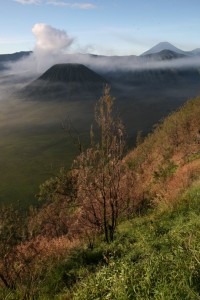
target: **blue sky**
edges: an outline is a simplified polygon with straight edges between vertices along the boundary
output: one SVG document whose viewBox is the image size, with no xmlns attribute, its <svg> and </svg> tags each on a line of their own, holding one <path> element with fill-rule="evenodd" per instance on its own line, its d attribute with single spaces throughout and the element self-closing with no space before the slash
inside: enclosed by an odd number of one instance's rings
<svg viewBox="0 0 200 300">
<path fill-rule="evenodd" d="M 190 50 L 200 47 L 200 20 L 199 16 L 200 10 L 200 0 L 110 0 L 78 0 L 74 1 L 70 0 L 0 0 L 0 9 L 1 13 L 0 24 L 0 53 L 9 53 L 26 50 L 33 50 L 36 42 L 36 37 L 31 30 L 35 24 L 42 23 L 46 24 L 56 29 L 66 31 L 69 38 L 73 39 L 66 51 L 71 53 L 78 52 L 88 52 L 96 54 L 111 55 L 123 55 L 140 54 L 160 42 L 167 41 L 184 50 Z"/>
</svg>

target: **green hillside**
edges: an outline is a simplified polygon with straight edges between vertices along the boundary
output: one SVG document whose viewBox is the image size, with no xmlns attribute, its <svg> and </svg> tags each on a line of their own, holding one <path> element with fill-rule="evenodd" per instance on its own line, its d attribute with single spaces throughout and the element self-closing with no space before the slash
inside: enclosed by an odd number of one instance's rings
<svg viewBox="0 0 200 300">
<path fill-rule="evenodd" d="M 165 299 L 200 299 L 200 212 L 199 208 L 200 194 L 200 97 L 185 104 L 182 108 L 165 119 L 161 124 L 157 125 L 153 133 L 148 136 L 138 147 L 129 153 L 125 159 L 127 166 L 126 176 L 128 181 L 133 180 L 129 191 L 135 210 L 126 221 L 122 221 L 118 227 L 115 241 L 109 245 L 98 241 L 93 251 L 80 250 L 82 261 L 75 270 L 76 277 L 75 284 L 64 293 L 60 294 L 60 299 Z M 76 253 L 72 258 L 75 262 Z"/>
<path fill-rule="evenodd" d="M 85 250 L 78 250 L 72 257 L 74 264 L 73 269 L 69 269 L 69 264 L 62 265 L 62 271 L 72 278 L 75 277 L 73 285 L 65 291 L 61 293 L 59 299 L 82 299 L 86 300 L 103 299 L 146 299 L 144 300 L 153 299 L 199 299 L 200 295 L 200 220 L 199 216 L 200 212 L 199 206 L 200 196 L 200 181 L 198 181 L 178 199 L 179 201 L 173 209 L 169 209 L 164 212 L 153 211 L 120 224 L 116 239 L 113 244 L 109 245 L 102 243 L 98 243 L 95 249 L 91 251 Z M 76 262 L 77 254 L 82 257 L 81 263 Z"/>
<path fill-rule="evenodd" d="M 170 115 L 161 123 L 155 126 L 154 132 L 148 135 L 144 140 L 138 136 L 136 148 L 126 154 L 123 136 L 124 129 L 119 119 L 115 119 L 112 113 L 113 100 L 109 93 L 109 88 L 106 88 L 96 107 L 96 119 L 102 136 L 96 143 L 94 133 L 91 129 L 91 146 L 75 159 L 71 171 L 67 172 L 63 169 L 41 185 L 38 197 L 40 207 L 30 209 L 26 216 L 12 208 L 3 208 L 0 212 L 0 251 L 2 255 L 0 259 L 0 299 L 81 299 L 85 300 L 110 299 L 155 299 L 159 300 L 182 299 L 200 299 L 200 173 L 200 97 L 189 101 L 176 112 Z"/>
</svg>

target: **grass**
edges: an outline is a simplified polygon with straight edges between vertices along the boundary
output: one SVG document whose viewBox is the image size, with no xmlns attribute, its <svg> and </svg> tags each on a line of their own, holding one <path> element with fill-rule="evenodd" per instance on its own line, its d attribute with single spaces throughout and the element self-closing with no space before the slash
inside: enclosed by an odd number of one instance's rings
<svg viewBox="0 0 200 300">
<path fill-rule="evenodd" d="M 85 244 L 73 249 L 69 256 L 57 263 L 45 273 L 43 279 L 35 288 L 34 299 L 85 300 L 127 300 L 131 299 L 142 300 L 183 300 L 181 299 L 195 300 L 200 299 L 200 195 L 200 179 L 197 179 L 190 188 L 181 195 L 170 207 L 150 209 L 141 215 L 125 221 L 121 220 L 113 243 L 106 244 L 101 237 L 97 239 L 92 250 L 88 246 L 86 240 Z M 21 299 L 19 293 L 3 291 L 0 292 L 0 298 L 4 299 Z"/>
<path fill-rule="evenodd" d="M 39 280 L 34 281 L 31 293 L 35 299 L 86 300 L 99 300 L 103 299 L 117 300 L 142 299 L 147 300 L 200 299 L 200 195 L 199 160 L 198 144 L 195 144 L 195 153 L 186 151 L 187 159 L 195 165 L 183 165 L 182 172 L 178 173 L 181 182 L 187 174 L 187 180 L 182 189 L 171 198 L 161 198 L 156 204 L 156 209 L 146 207 L 130 219 L 120 221 L 113 243 L 106 244 L 101 236 L 95 241 L 94 248 L 90 247 L 89 240 L 60 257 L 58 261 L 50 261 L 45 268 L 38 268 L 36 272 L 36 280 L 39 273 Z M 56 173 L 56 165 L 60 166 L 64 160 L 65 167 L 73 157 L 73 151 L 66 153 L 68 142 L 63 132 L 51 129 L 45 130 L 41 130 L 16 132 L 13 136 L 4 136 L 1 141 L 2 151 L 0 162 L 2 166 L 1 181 L 2 192 L 11 190 L 15 191 L 10 199 L 16 200 L 17 193 L 27 194 L 34 191 L 34 183 L 41 178 L 41 182 L 55 174 L 50 174 L 52 161 L 54 161 L 53 169 Z M 176 174 L 179 166 L 176 162 L 171 160 L 171 151 L 157 147 L 160 150 L 150 157 L 149 178 L 160 180 L 165 188 L 169 177 L 173 177 L 174 185 L 168 186 L 169 191 L 177 188 Z M 20 284 L 17 291 L 13 291 L 9 294 L 7 290 L 0 291 L 0 299 L 22 299 L 23 290 L 28 288 Z M 197 110 L 199 103 L 193 102 L 197 105 L 194 110 L 196 114 L 192 121 L 196 120 L 190 140 L 187 140 L 187 151 L 189 142 L 196 140 L 199 121 Z M 154 139 L 148 139 L 144 153 L 149 154 L 150 150 L 154 153 Z M 163 132 L 158 130 L 158 145 L 163 145 Z M 165 138 L 169 128 L 171 134 L 171 123 L 166 126 Z M 157 161 L 157 155 L 160 151 L 163 156 Z M 145 161 L 146 157 L 141 154 L 137 157 Z M 156 168 L 151 168 L 155 158 Z M 135 159 L 136 166 L 142 162 Z M 156 185 L 156 192 L 162 186 Z M 144 176 L 138 179 L 137 186 Z M 185 136 L 184 131 L 177 131 Z M 53 157 L 57 157 L 56 164 Z M 168 138 L 165 144 L 169 144 Z M 183 147 L 183 155 L 186 148 Z M 10 173 L 6 173 L 7 167 Z M 57 255 L 57 251 L 52 252 Z"/>
<path fill-rule="evenodd" d="M 76 250 L 69 260 L 63 265 L 63 271 L 65 284 L 65 288 L 54 299 L 68 299 L 87 300 L 108 299 L 113 300 L 138 299 L 172 300 L 177 299 L 200 299 L 200 204 L 200 187 L 199 182 L 182 196 L 178 203 L 175 207 L 163 212 L 158 210 L 150 212 L 146 215 L 121 223 L 115 241 L 108 245 L 101 241 L 99 241 L 93 250 L 84 249 Z"/>
</svg>

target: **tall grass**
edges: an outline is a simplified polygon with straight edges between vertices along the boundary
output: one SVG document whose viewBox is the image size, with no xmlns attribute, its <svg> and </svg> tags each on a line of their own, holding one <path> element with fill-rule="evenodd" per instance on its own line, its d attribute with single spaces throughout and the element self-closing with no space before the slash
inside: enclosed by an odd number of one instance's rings
<svg viewBox="0 0 200 300">
<path fill-rule="evenodd" d="M 200 188 L 199 183 L 193 187 L 181 197 L 175 207 L 164 212 L 154 211 L 145 216 L 136 218 L 134 220 L 125 222 L 120 225 L 118 234 L 115 242 L 109 245 L 101 244 L 94 251 L 101 253 L 102 259 L 93 262 L 96 263 L 95 272 L 85 271 L 86 278 L 83 277 L 77 278 L 76 284 L 67 289 L 65 293 L 60 294 L 59 299 L 95 300 L 100 299 L 120 300 L 131 299 L 154 299 L 158 300 L 191 299 L 200 299 L 200 220 L 199 216 L 200 212 Z M 93 251 L 89 254 L 92 261 Z"/>
</svg>

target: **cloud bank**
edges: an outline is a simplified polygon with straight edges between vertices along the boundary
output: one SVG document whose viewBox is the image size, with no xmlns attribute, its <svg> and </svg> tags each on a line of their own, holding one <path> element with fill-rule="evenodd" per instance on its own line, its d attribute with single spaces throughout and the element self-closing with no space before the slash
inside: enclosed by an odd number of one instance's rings
<svg viewBox="0 0 200 300">
<path fill-rule="evenodd" d="M 38 4 L 42 2 L 39 0 L 13 0 L 16 2 L 24 5 L 27 4 Z"/>
<path fill-rule="evenodd" d="M 31 55 L 15 63 L 10 63 L 9 65 L 11 74 L 18 74 L 18 76 L 33 76 L 37 77 L 53 65 L 59 63 L 79 63 L 83 64 L 97 72 L 99 71 L 103 73 L 109 71 L 113 72 L 119 70 L 130 71 L 158 69 L 189 68 L 200 68 L 200 56 L 189 57 L 169 60 L 159 60 L 142 56 L 99 56 L 88 54 L 69 54 L 68 50 L 75 40 L 73 37 L 69 36 L 67 32 L 43 23 L 38 23 L 33 26 L 32 31 L 36 40 L 35 47 Z"/>
<path fill-rule="evenodd" d="M 56 0 L 50 0 L 46 3 L 51 4 L 56 6 L 72 8 L 77 9 L 84 9 L 82 10 L 94 9 L 96 6 L 92 3 L 72 3 Z"/>
<path fill-rule="evenodd" d="M 96 5 L 92 3 L 88 2 L 84 3 L 74 2 L 68 2 L 60 0 L 13 0 L 16 2 L 20 4 L 26 5 L 37 4 L 45 4 L 52 5 L 60 7 L 64 7 L 68 8 L 75 9 L 87 10 L 96 8 Z"/>
</svg>

